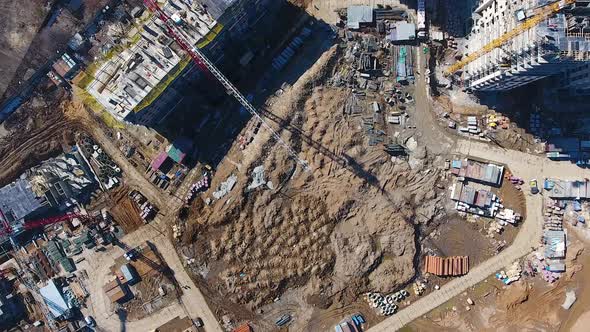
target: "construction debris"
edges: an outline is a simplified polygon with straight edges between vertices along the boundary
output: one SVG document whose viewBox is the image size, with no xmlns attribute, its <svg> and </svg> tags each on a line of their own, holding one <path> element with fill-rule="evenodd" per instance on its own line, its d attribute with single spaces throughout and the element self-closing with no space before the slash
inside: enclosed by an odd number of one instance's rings
<svg viewBox="0 0 590 332">
<path fill-rule="evenodd" d="M 215 199 L 219 199 L 228 194 L 233 188 L 237 182 L 237 176 L 233 173 L 226 181 L 221 183 L 218 189 L 218 190 L 213 192 L 213 196 Z"/>
</svg>

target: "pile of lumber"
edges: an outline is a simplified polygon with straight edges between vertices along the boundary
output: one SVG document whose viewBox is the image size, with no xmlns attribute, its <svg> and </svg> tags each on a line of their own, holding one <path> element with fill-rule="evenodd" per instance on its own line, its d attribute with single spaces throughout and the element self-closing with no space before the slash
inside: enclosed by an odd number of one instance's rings
<svg viewBox="0 0 590 332">
<path fill-rule="evenodd" d="M 435 256 L 425 256 L 425 272 L 433 274 L 439 276 L 458 276 L 463 275 L 468 273 L 469 269 L 469 260 L 468 256 L 439 257 Z"/>
</svg>

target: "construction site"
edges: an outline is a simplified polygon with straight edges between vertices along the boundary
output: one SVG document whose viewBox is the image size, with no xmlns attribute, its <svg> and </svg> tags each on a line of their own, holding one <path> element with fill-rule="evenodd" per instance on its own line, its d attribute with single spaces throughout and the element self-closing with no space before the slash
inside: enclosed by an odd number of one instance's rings
<svg viewBox="0 0 590 332">
<path fill-rule="evenodd" d="M 0 24 L 0 40 L 9 52 L 2 54 L 0 149 L 0 321 L 3 330 L 76 331 L 334 331 L 456 330 L 529 329 L 584 331 L 580 322 L 588 320 L 586 278 L 590 185 L 590 143 L 584 99 L 590 65 L 587 33 L 590 2 L 581 0 L 463 1 L 428 0 L 336 1 L 197 0 L 193 1 L 107 0 L 6 3 L 2 15 L 15 16 L 15 7 L 27 8 L 32 14 Z"/>
</svg>

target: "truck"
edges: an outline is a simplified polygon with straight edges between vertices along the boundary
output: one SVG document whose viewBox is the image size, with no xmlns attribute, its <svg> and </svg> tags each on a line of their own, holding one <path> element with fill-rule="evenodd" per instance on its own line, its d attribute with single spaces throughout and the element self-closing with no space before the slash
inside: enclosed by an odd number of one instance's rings
<svg viewBox="0 0 590 332">
<path fill-rule="evenodd" d="M 378 102 L 374 101 L 373 103 L 372 101 L 372 106 L 374 113 L 379 113 L 381 110 L 380 106 Z"/>
<path fill-rule="evenodd" d="M 531 194 L 535 195 L 535 194 L 539 193 L 538 184 L 537 186 L 537 181 L 536 179 L 532 179 L 530 182 L 530 184 Z"/>
</svg>

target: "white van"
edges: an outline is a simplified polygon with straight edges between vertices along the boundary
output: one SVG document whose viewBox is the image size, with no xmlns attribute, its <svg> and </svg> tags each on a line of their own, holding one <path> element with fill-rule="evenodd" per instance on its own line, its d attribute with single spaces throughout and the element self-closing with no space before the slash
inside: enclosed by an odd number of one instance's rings
<svg viewBox="0 0 590 332">
<path fill-rule="evenodd" d="M 91 327 L 95 327 L 96 325 L 96 323 L 93 317 L 91 316 L 87 316 L 84 318 L 87 325 Z"/>
</svg>

